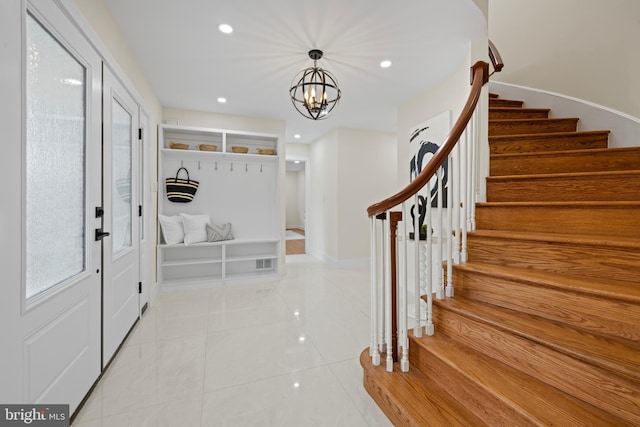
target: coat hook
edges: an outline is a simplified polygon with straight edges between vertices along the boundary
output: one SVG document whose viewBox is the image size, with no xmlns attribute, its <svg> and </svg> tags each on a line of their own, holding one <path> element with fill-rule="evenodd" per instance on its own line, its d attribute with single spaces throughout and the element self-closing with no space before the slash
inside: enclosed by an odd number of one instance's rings
<svg viewBox="0 0 640 427">
<path fill-rule="evenodd" d="M 231 164 L 230 170 L 233 171 L 233 161 Z"/>
<path fill-rule="evenodd" d="M 215 165 L 215 171 L 219 170 L 218 169 L 218 164 L 216 160 Z"/>
<path fill-rule="evenodd" d="M 261 163 L 260 167 L 260 171 L 262 174 L 263 170 L 263 166 Z"/>
<path fill-rule="evenodd" d="M 184 162 L 185 161 L 181 160 L 181 167 L 184 167 Z"/>
<path fill-rule="evenodd" d="M 248 172 L 248 164 L 245 164 L 245 172 Z"/>
<path fill-rule="evenodd" d="M 198 162 L 198 170 L 202 169 L 201 168 L 201 164 L 199 160 Z"/>
</svg>

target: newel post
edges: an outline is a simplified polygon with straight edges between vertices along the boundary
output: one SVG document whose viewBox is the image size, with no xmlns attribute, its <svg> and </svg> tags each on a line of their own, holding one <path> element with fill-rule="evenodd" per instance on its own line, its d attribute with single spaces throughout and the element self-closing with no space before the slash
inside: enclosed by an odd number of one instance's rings
<svg viewBox="0 0 640 427">
<path fill-rule="evenodd" d="M 398 224 L 402 219 L 402 212 L 390 212 L 390 255 L 391 291 L 391 304 L 392 310 L 391 314 L 392 328 L 392 332 L 391 343 L 393 351 L 393 361 L 397 363 L 399 350 L 398 349 L 398 311 L 397 288 L 397 232 Z"/>
</svg>

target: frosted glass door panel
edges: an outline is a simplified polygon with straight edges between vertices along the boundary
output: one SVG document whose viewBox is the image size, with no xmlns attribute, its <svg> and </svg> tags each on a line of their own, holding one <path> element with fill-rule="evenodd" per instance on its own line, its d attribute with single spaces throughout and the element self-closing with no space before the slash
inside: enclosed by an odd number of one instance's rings
<svg viewBox="0 0 640 427">
<path fill-rule="evenodd" d="M 132 117 L 124 107 L 114 100 L 113 104 L 112 135 L 112 177 L 113 181 L 112 208 L 113 227 L 112 231 L 113 241 L 113 251 L 114 255 L 132 246 L 132 206 L 131 201 L 132 179 L 131 175 L 132 161 Z"/>
<path fill-rule="evenodd" d="M 26 124 L 26 299 L 30 298 L 85 271 L 86 258 L 85 217 L 87 210 L 85 204 L 85 177 L 86 109 L 85 105 L 86 69 L 57 40 L 30 15 L 27 17 Z"/>
</svg>

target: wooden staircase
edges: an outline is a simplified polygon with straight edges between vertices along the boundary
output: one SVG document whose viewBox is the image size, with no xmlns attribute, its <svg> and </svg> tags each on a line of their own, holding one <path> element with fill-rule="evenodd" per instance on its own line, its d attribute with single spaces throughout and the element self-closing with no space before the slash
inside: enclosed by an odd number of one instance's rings
<svg viewBox="0 0 640 427">
<path fill-rule="evenodd" d="M 386 372 L 383 366 L 373 366 L 366 350 L 361 354 L 365 388 L 395 425 L 427 426 L 640 426 L 640 148 L 607 148 L 608 131 L 576 132 L 577 118 L 548 118 L 549 110 L 523 108 L 523 101 L 505 100 L 491 94 L 489 114 L 490 176 L 487 180 L 487 202 L 476 204 L 476 230 L 468 235 L 468 263 L 454 266 L 455 297 L 434 302 L 435 336 L 410 339 L 410 373 Z"/>
</svg>

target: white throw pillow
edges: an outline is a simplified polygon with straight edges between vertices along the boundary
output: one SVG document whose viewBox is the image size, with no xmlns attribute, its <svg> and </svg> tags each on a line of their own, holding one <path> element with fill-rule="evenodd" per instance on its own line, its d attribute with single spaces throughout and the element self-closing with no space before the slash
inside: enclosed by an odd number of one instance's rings
<svg viewBox="0 0 640 427">
<path fill-rule="evenodd" d="M 163 237 L 166 244 L 174 244 L 183 243 L 185 237 L 182 218 L 179 216 L 172 216 L 158 215 L 159 220 L 162 233 Z"/>
<path fill-rule="evenodd" d="M 198 215 L 192 215 L 181 213 L 180 215 L 182 219 L 185 234 L 184 239 L 184 244 L 190 244 L 207 241 L 207 237 L 206 224 L 210 222 L 210 216 L 206 214 Z"/>
</svg>

